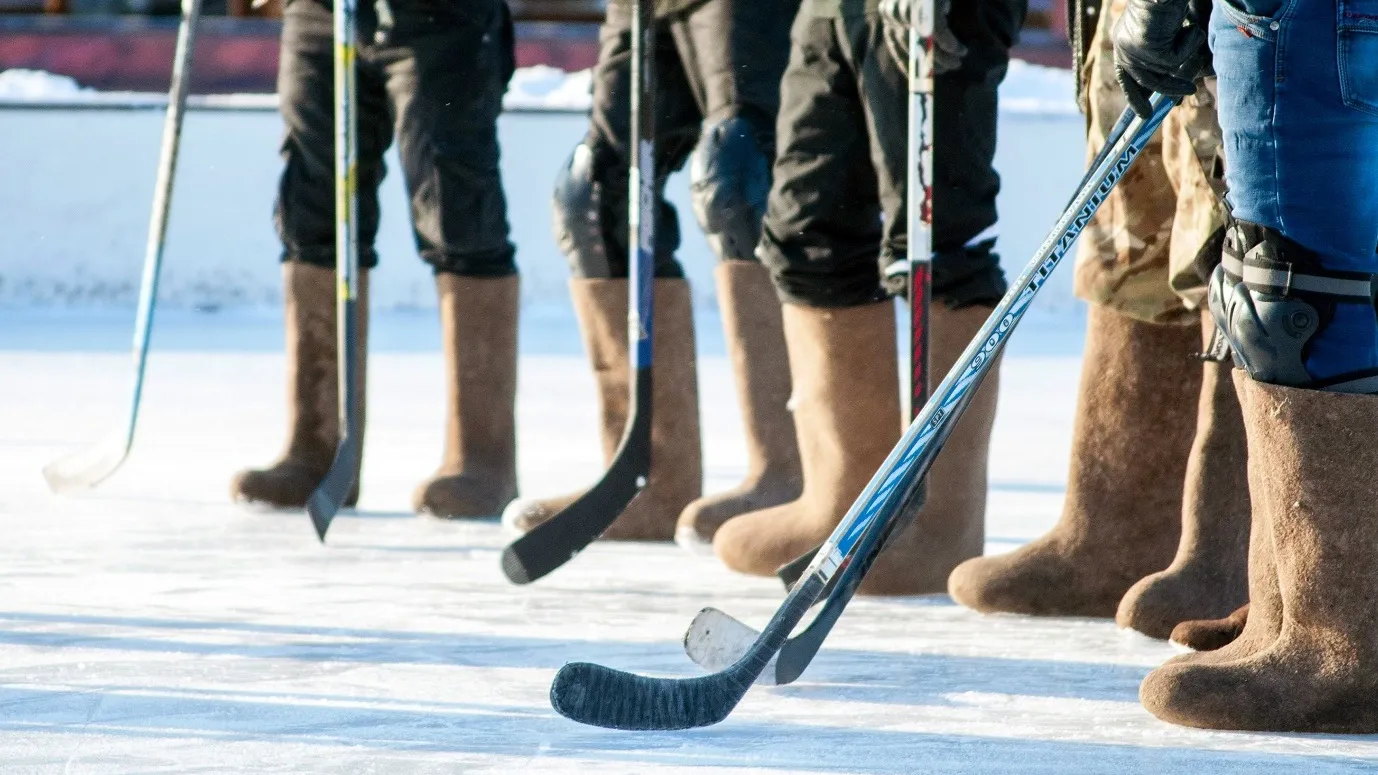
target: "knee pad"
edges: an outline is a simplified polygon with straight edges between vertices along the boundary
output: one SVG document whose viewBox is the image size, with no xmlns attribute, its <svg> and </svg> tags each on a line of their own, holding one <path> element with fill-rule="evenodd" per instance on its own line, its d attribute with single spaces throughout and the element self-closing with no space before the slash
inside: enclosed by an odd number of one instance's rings
<svg viewBox="0 0 1378 775">
<path fill-rule="evenodd" d="M 598 180 L 593 147 L 586 141 L 575 148 L 568 162 L 558 175 L 554 191 L 552 211 L 554 229 L 560 249 L 568 258 L 574 276 L 582 278 L 604 278 L 610 276 L 609 248 L 602 229 L 603 186 Z"/>
<path fill-rule="evenodd" d="M 690 170 L 692 201 L 696 216 L 714 250 L 722 260 L 753 260 L 771 184 L 771 158 L 758 139 L 756 128 L 745 118 L 734 116 L 706 127 L 691 157 Z"/>
<path fill-rule="evenodd" d="M 1341 312 L 1348 319 L 1357 306 L 1363 315 L 1373 316 L 1375 274 L 1326 270 L 1319 255 L 1266 226 L 1235 220 L 1226 231 L 1221 264 L 1213 270 L 1208 289 L 1208 306 L 1237 366 L 1257 381 L 1293 387 L 1343 392 L 1378 392 L 1378 372 L 1370 358 L 1362 358 L 1363 346 L 1352 348 L 1357 356 L 1348 365 L 1330 356 L 1320 375 L 1312 351 L 1324 336 L 1331 352 L 1345 353 L 1347 343 L 1343 331 L 1326 332 Z"/>
</svg>

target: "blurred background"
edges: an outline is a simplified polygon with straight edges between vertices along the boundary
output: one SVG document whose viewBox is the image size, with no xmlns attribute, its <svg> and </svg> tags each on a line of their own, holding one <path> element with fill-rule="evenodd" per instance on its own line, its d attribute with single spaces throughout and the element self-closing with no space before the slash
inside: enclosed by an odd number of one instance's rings
<svg viewBox="0 0 1378 775">
<path fill-rule="evenodd" d="M 104 90 L 157 91 L 166 90 L 179 10 L 178 0 L 0 0 L 0 70 L 15 68 L 34 69 L 72 77 L 83 86 Z M 202 25 L 195 59 L 193 91 L 199 93 L 266 93 L 274 91 L 278 52 L 280 0 L 204 0 Z M 573 72 L 593 65 L 597 51 L 597 26 L 603 15 L 604 0 L 509 0 L 517 23 L 518 66 L 546 65 Z M 1065 0 L 1030 0 L 1029 21 L 1015 56 L 1031 63 L 1064 67 L 1071 65 L 1067 41 Z"/>
</svg>

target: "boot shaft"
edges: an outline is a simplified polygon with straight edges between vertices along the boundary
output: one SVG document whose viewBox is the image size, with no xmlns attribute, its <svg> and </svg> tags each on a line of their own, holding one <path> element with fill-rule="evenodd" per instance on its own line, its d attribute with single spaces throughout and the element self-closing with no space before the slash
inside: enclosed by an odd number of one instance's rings
<svg viewBox="0 0 1378 775">
<path fill-rule="evenodd" d="M 443 468 L 456 472 L 481 473 L 515 479 L 516 451 L 515 400 L 517 381 L 517 350 L 519 295 L 519 280 L 516 276 L 493 278 L 464 277 L 448 273 L 437 273 L 436 278 L 447 381 L 447 419 Z"/>
</svg>

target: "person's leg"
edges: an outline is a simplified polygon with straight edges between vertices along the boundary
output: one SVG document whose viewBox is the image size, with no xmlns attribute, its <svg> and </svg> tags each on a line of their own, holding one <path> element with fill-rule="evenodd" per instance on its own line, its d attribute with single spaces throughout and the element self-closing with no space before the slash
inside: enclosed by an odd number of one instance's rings
<svg viewBox="0 0 1378 775">
<path fill-rule="evenodd" d="M 770 186 L 779 86 L 789 54 L 789 29 L 799 0 L 708 0 L 670 21 L 684 70 L 705 120 L 689 164 L 691 192 L 696 218 L 720 261 L 714 271 L 726 342 L 734 368 L 748 451 L 747 476 L 737 487 L 694 500 L 680 515 L 676 539 L 688 548 L 705 548 L 722 522 L 739 514 L 788 502 L 798 496 L 802 484 L 793 419 L 787 407 L 791 387 L 779 304 L 767 273 L 754 255 Z"/>
<path fill-rule="evenodd" d="M 271 467 L 237 472 L 231 483 L 232 499 L 286 508 L 301 508 L 333 462 L 338 436 L 338 406 L 335 265 L 335 206 L 332 18 L 328 8 L 315 0 L 293 0 L 285 9 L 278 87 L 286 130 L 282 146 L 284 168 L 279 185 L 274 221 L 283 246 L 284 299 L 288 374 L 289 433 L 283 454 Z M 377 261 L 373 246 L 378 226 L 377 189 L 384 174 L 382 155 L 392 139 L 382 84 L 371 67 L 358 67 L 358 236 L 362 271 L 359 279 L 358 378 L 361 412 L 356 425 L 362 429 L 367 331 L 368 274 Z M 358 477 L 347 503 L 357 502 Z"/>
<path fill-rule="evenodd" d="M 1378 238 L 1378 157 L 1378 71 L 1370 66 L 1378 50 L 1378 10 L 1350 0 L 1236 0 L 1216 5 L 1211 26 L 1234 218 L 1221 266 L 1211 278 L 1210 306 L 1234 354 L 1249 444 L 1250 489 L 1255 510 L 1267 511 L 1282 614 L 1272 645 L 1236 659 L 1177 661 L 1151 672 L 1140 688 L 1143 705 L 1163 720 L 1198 727 L 1268 731 L 1367 733 L 1378 731 L 1378 637 L 1371 623 L 1378 614 L 1378 524 L 1370 484 L 1378 459 L 1372 442 L 1378 405 L 1374 380 L 1378 331 L 1372 296 Z M 1245 636 L 1257 616 L 1251 609 Z"/>
<path fill-rule="evenodd" d="M 505 6 L 496 0 L 472 0 L 462 12 L 424 10 L 402 0 L 392 3 L 394 26 L 385 40 L 367 53 L 384 70 L 399 139 L 399 153 L 410 198 L 414 234 L 421 258 L 434 267 L 446 365 L 447 395 L 444 453 L 437 472 L 417 487 L 412 501 L 416 511 L 451 518 L 495 516 L 517 495 L 515 399 L 517 362 L 518 278 L 508 231 L 505 198 L 499 171 L 497 120 L 508 76 L 507 19 Z"/>
<path fill-rule="evenodd" d="M 982 612 L 1113 617 L 1125 592 L 1142 577 L 1168 567 L 1180 539 L 1182 484 L 1193 434 L 1202 371 L 1190 356 L 1199 349 L 1200 330 L 1182 323 L 1200 318 L 1187 312 L 1166 281 L 1173 195 L 1155 142 L 1111 193 L 1083 236 L 1076 271 L 1076 294 L 1092 302 L 1074 428 L 1067 495 L 1059 521 L 1048 533 L 1012 553 L 971 559 L 954 570 L 947 585 L 955 601 Z M 1090 52 L 1087 69 L 1088 155 L 1097 152 L 1126 104 L 1116 81 L 1109 34 L 1123 4 L 1107 1 Z"/>
<path fill-rule="evenodd" d="M 628 298 L 628 181 L 630 157 L 631 36 L 628 9 L 611 4 L 600 33 L 601 49 L 595 70 L 589 132 L 557 179 L 554 204 L 557 238 L 571 268 L 571 294 L 599 391 L 604 458 L 609 462 L 624 431 L 630 400 L 627 332 Z M 685 163 L 697 136 L 701 117 L 668 24 L 660 22 L 656 32 L 656 164 L 657 222 L 654 276 L 652 467 L 644 488 L 602 538 L 664 540 L 673 537 L 677 515 L 702 493 L 702 470 L 695 345 L 690 288 L 674 255 L 680 240 L 676 211 L 662 196 L 666 178 Z M 505 524 L 525 532 L 548 519 L 581 496 L 583 492 L 515 501 L 502 514 Z"/>
<path fill-rule="evenodd" d="M 880 289 L 876 258 L 880 242 L 880 220 L 875 173 L 870 164 L 865 121 L 846 24 L 842 20 L 814 17 L 805 7 L 794 22 L 790 59 L 782 84 L 774 177 L 757 253 L 770 271 L 784 305 L 783 318 L 793 389 L 794 418 L 803 474 L 803 491 L 795 501 L 731 518 L 716 533 L 713 549 L 730 569 L 765 576 L 825 539 L 898 439 L 900 425 L 893 306 Z"/>
</svg>

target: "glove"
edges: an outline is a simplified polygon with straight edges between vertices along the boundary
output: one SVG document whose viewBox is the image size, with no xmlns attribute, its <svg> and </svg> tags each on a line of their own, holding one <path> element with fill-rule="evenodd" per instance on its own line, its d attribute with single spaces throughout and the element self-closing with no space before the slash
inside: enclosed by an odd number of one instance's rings
<svg viewBox="0 0 1378 775">
<path fill-rule="evenodd" d="M 1149 96 L 1155 91 L 1168 96 L 1185 97 L 1195 93 L 1197 77 L 1205 66 L 1207 38 L 1204 20 L 1193 17 L 1190 0 L 1129 0 L 1112 33 L 1117 78 L 1131 108 L 1142 117 L 1150 116 Z"/>
<path fill-rule="evenodd" d="M 928 0 L 880 0 L 879 8 L 885 45 L 887 50 L 902 70 L 907 73 L 909 66 L 909 37 L 912 2 L 924 2 Z M 952 0 L 934 0 L 934 74 L 942 74 L 958 69 L 968 50 L 952 32 L 947 22 Z"/>
</svg>

